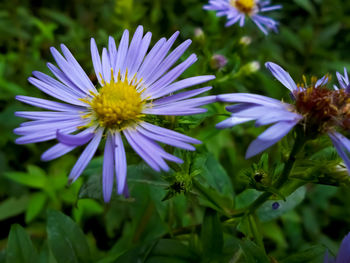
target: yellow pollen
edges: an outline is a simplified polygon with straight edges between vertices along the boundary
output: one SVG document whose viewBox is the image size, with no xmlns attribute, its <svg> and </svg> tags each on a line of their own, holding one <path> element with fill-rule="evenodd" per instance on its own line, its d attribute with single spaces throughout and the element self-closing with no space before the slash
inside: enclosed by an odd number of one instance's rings
<svg viewBox="0 0 350 263">
<path fill-rule="evenodd" d="M 230 0 L 230 4 L 241 12 L 246 14 L 250 15 L 256 6 L 256 1 L 254 0 Z"/>
<path fill-rule="evenodd" d="M 116 129 L 120 130 L 137 122 L 143 117 L 142 111 L 145 101 L 141 97 L 142 92 L 136 88 L 141 81 L 136 81 L 136 74 L 129 84 L 126 71 L 124 81 L 119 72 L 116 82 L 114 79 L 112 70 L 112 79 L 110 83 L 102 82 L 104 84 L 96 95 L 94 92 L 92 100 L 84 99 L 82 100 L 91 106 L 93 118 L 98 122 L 100 126 L 111 129 Z"/>
</svg>

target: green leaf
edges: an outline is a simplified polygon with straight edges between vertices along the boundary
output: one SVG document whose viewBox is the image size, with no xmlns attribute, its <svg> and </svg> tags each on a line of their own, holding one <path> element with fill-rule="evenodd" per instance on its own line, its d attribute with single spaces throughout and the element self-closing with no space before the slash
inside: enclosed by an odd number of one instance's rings
<svg viewBox="0 0 350 263">
<path fill-rule="evenodd" d="M 323 262 L 323 260 L 325 252 L 325 248 L 322 246 L 313 246 L 297 254 L 291 256 L 281 261 L 281 263 L 316 263 Z"/>
<path fill-rule="evenodd" d="M 166 257 L 174 259 L 178 259 L 187 260 L 195 259 L 196 257 L 190 249 L 179 241 L 175 240 L 167 239 L 160 239 L 154 246 L 150 254 L 152 256 L 162 257 Z M 154 262 L 156 261 L 151 261 Z"/>
<path fill-rule="evenodd" d="M 202 228 L 201 235 L 202 246 L 203 250 L 204 258 L 208 257 L 213 258 L 217 255 L 219 255 L 222 253 L 223 245 L 223 234 L 221 224 L 217 212 L 209 208 L 207 208 L 205 212 Z"/>
<path fill-rule="evenodd" d="M 30 165 L 27 167 L 28 173 L 18 172 L 8 172 L 4 174 L 7 178 L 24 185 L 27 186 L 40 189 L 44 188 L 47 179 L 45 173 L 39 168 L 35 166 Z"/>
<path fill-rule="evenodd" d="M 44 206 L 47 199 L 47 197 L 45 193 L 40 192 L 33 194 L 31 197 L 26 211 L 25 218 L 26 223 L 28 223 L 32 221 L 42 210 Z"/>
<path fill-rule="evenodd" d="M 10 198 L 4 201 L 0 204 L 0 221 L 17 215 L 22 213 L 26 210 L 29 201 L 28 196 L 25 195 L 17 199 L 15 198 Z"/>
<path fill-rule="evenodd" d="M 259 217 L 261 221 L 268 221 L 276 218 L 281 216 L 283 214 L 293 209 L 303 201 L 305 197 L 306 192 L 306 188 L 305 187 L 301 187 L 294 192 L 294 193 L 287 197 L 286 196 L 286 201 L 280 200 L 282 201 L 278 201 L 279 205 L 280 205 L 278 209 L 274 210 L 273 208 L 272 210 L 272 204 L 276 202 L 276 200 L 269 200 L 264 203 L 258 210 L 257 212 Z"/>
<path fill-rule="evenodd" d="M 24 229 L 20 225 L 16 224 L 11 227 L 8 241 L 8 245 L 6 257 L 6 263 L 37 263 L 38 255 L 31 241 L 29 236 Z"/>
<path fill-rule="evenodd" d="M 266 255 L 260 247 L 259 247 L 253 242 L 249 240 L 245 240 L 240 243 L 240 245 L 243 251 L 243 253 L 246 259 L 245 263 L 270 263 L 270 261 Z"/>
<path fill-rule="evenodd" d="M 88 245 L 85 237 L 83 232 L 76 224 L 72 219 L 65 215 L 60 212 L 49 210 L 48 213 L 48 217 L 47 228 L 49 245 L 58 263 L 79 263 L 90 262 L 90 254 Z"/>
<path fill-rule="evenodd" d="M 294 0 L 294 2 L 302 8 L 309 12 L 310 14 L 315 15 L 316 13 L 314 7 L 311 2 L 310 0 Z"/>
</svg>

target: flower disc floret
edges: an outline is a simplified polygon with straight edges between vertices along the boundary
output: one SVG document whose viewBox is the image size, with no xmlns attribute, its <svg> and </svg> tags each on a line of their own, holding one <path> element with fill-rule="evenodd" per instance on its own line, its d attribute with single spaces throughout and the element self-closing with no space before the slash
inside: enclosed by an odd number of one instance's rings
<svg viewBox="0 0 350 263">
<path fill-rule="evenodd" d="M 253 12 L 256 6 L 256 1 L 254 0 L 231 0 L 230 3 L 230 4 L 241 12 L 246 14 L 249 15 Z"/>
<path fill-rule="evenodd" d="M 129 83 L 126 77 L 123 81 L 119 75 L 117 81 L 112 80 L 110 83 L 106 83 L 99 91 L 97 94 L 93 94 L 92 100 L 86 102 L 91 106 L 92 114 L 99 125 L 105 128 L 121 130 L 124 128 L 140 121 L 143 115 L 142 110 L 145 102 L 141 97 L 142 92 L 138 92 L 137 85 Z"/>
<path fill-rule="evenodd" d="M 350 96 L 344 89 L 336 90 L 331 90 L 326 87 L 326 82 L 324 85 L 316 86 L 315 81 L 312 85 L 306 88 L 300 86 L 294 93 L 296 111 L 302 115 L 303 115 L 303 122 L 310 127 L 314 127 L 317 126 L 319 131 L 323 132 L 327 132 L 334 127 L 340 126 L 345 129 L 349 129 L 350 127 L 349 119 L 350 115 Z"/>
</svg>

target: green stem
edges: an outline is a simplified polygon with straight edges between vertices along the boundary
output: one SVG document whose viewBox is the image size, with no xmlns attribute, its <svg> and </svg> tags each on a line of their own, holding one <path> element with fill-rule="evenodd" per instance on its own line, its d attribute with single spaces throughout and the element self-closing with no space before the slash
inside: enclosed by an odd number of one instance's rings
<svg viewBox="0 0 350 263">
<path fill-rule="evenodd" d="M 297 155 L 304 145 L 306 141 L 306 139 L 304 135 L 300 133 L 297 133 L 297 136 L 295 140 L 294 145 L 287 161 L 284 167 L 281 175 L 276 181 L 273 185 L 273 188 L 278 189 L 282 187 L 285 184 L 289 177 L 289 175 L 292 169 L 296 159 L 296 155 Z M 274 194 L 270 192 L 266 192 L 261 195 L 249 206 L 248 210 L 249 214 L 253 212 L 262 205 L 265 201 L 269 199 L 269 197 Z"/>
<path fill-rule="evenodd" d="M 263 241 L 260 224 L 256 215 L 254 214 L 249 214 L 248 217 L 250 228 L 252 234 L 256 243 L 257 244 L 261 247 L 264 253 L 266 254 L 266 252 Z"/>
</svg>

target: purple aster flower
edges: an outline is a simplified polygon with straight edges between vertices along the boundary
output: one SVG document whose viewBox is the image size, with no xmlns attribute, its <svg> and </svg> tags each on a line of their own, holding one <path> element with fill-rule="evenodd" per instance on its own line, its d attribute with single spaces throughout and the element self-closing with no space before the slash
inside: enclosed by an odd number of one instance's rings
<svg viewBox="0 0 350 263">
<path fill-rule="evenodd" d="M 277 31 L 278 22 L 260 14 L 268 11 L 277 10 L 283 7 L 280 5 L 270 5 L 271 0 L 209 0 L 209 4 L 204 6 L 204 10 L 212 10 L 217 11 L 217 16 L 227 16 L 228 21 L 225 26 L 230 26 L 238 22 L 241 27 L 245 26 L 244 25 L 246 16 L 250 17 L 254 23 L 258 26 L 261 31 L 266 35 L 268 34 L 268 29 L 278 32 Z"/>
<path fill-rule="evenodd" d="M 328 81 L 327 75 L 318 80 L 313 78 L 310 85 L 305 84 L 297 85 L 288 73 L 282 68 L 276 64 L 269 62 L 265 65 L 271 72 L 284 86 L 290 90 L 294 103 L 290 104 L 271 98 L 259 95 L 242 93 L 218 95 L 218 100 L 224 102 L 234 102 L 239 104 L 226 107 L 227 110 L 232 113 L 232 116 L 217 125 L 218 128 L 226 128 L 250 121 L 255 120 L 257 126 L 274 124 L 249 145 L 246 155 L 246 159 L 260 153 L 280 140 L 295 126 L 300 123 L 309 137 L 314 137 L 318 134 L 327 133 L 331 139 L 338 153 L 350 172 L 350 140 L 338 132 L 339 129 L 350 130 L 350 94 L 345 90 L 346 85 L 341 85 L 341 89 L 337 89 L 331 90 L 326 88 Z M 346 83 L 346 77 L 344 77 L 344 83 Z"/>
<path fill-rule="evenodd" d="M 346 263 L 350 262 L 350 233 L 346 235 L 342 241 L 338 254 L 335 259 L 330 256 L 328 251 L 327 250 L 324 259 L 324 263 Z"/>
<path fill-rule="evenodd" d="M 70 181 L 74 181 L 79 177 L 94 155 L 102 139 L 106 138 L 104 151 L 103 174 L 103 195 L 106 202 L 110 200 L 113 188 L 115 173 L 118 194 L 128 195 L 126 180 L 127 164 L 123 141 L 127 141 L 139 156 L 156 171 L 169 170 L 166 160 L 181 163 L 182 160 L 166 152 L 157 142 L 192 151 L 196 149 L 190 144 L 198 144 L 200 141 L 174 131 L 150 123 L 149 115 L 189 115 L 202 113 L 207 110 L 199 107 L 217 100 L 215 96 L 191 98 L 212 89 L 208 87 L 177 93 L 176 92 L 214 79 L 214 76 L 197 76 L 174 82 L 181 74 L 197 60 L 196 54 L 192 54 L 185 61 L 173 66 L 191 44 L 191 40 L 186 40 L 173 51 L 168 53 L 180 32 L 173 34 L 169 39 L 161 38 L 147 54 L 152 34 L 149 32 L 143 35 L 143 27 L 139 26 L 129 44 L 129 30 L 124 30 L 118 49 L 113 38 L 109 38 L 108 48 L 103 48 L 101 58 L 94 39 L 91 39 L 91 52 L 93 65 L 100 87 L 96 88 L 65 45 L 61 45 L 63 56 L 52 46 L 51 51 L 57 63 L 58 67 L 48 62 L 48 67 L 57 79 L 51 77 L 40 72 L 33 72 L 34 77 L 29 77 L 29 82 L 47 94 L 65 103 L 24 96 L 15 97 L 20 101 L 49 111 L 32 111 L 16 112 L 16 116 L 31 119 L 13 131 L 22 136 L 15 141 L 19 144 L 33 143 L 57 139 L 58 143 L 43 153 L 42 160 L 48 161 L 59 157 L 82 145 L 88 144 L 69 174 Z"/>
</svg>

